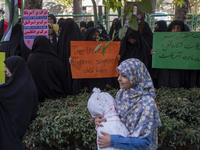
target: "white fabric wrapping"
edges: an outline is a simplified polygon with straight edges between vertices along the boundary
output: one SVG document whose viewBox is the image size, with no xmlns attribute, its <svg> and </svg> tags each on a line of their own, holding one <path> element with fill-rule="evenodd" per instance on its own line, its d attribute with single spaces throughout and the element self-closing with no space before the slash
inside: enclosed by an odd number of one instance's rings
<svg viewBox="0 0 200 150">
<path fill-rule="evenodd" d="M 101 92 L 100 89 L 96 88 L 94 88 L 93 91 L 94 92 L 91 96 L 88 101 L 88 109 L 92 117 L 95 118 L 99 115 L 104 115 L 104 118 L 106 118 L 107 122 L 102 122 L 103 127 L 98 127 L 97 130 L 97 138 L 102 135 L 101 134 L 100 131 L 106 132 L 113 135 L 121 135 L 125 137 L 129 134 L 129 133 L 125 126 L 121 121 L 117 113 L 116 114 L 115 103 L 114 99 L 109 93 L 103 92 Z M 118 150 L 120 149 L 110 147 L 106 148 L 99 148 L 99 146 L 98 145 L 98 150 Z"/>
</svg>

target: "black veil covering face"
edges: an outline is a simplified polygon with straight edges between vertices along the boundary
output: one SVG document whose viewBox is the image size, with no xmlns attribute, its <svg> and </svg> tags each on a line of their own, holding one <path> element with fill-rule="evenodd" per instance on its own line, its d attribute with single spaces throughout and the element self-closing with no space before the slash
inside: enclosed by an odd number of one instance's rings
<svg viewBox="0 0 200 150">
<path fill-rule="evenodd" d="M 110 39 L 114 38 L 113 41 L 120 41 L 119 34 L 119 29 L 122 28 L 120 20 L 117 18 L 115 18 L 112 23 L 112 26 L 111 26 L 109 34 L 110 38 Z M 115 33 L 113 36 L 114 31 Z"/>
<path fill-rule="evenodd" d="M 35 82 L 38 89 L 38 90 L 40 101 L 43 101 L 45 97 L 46 98 L 58 98 L 67 94 L 67 83 L 66 72 L 64 64 L 59 58 L 55 50 L 47 37 L 43 36 L 37 36 L 34 41 L 31 53 L 28 58 L 27 63 L 28 66 L 31 72 Z"/>
<path fill-rule="evenodd" d="M 119 63 L 120 63 L 125 60 L 131 58 L 136 58 L 143 62 L 148 69 L 149 71 L 151 67 L 151 59 L 150 50 L 151 50 L 147 43 L 145 41 L 141 36 L 139 32 L 134 30 L 130 28 L 128 28 L 128 29 L 124 38 L 123 38 L 121 43 L 119 55 L 120 55 L 120 59 Z M 135 39 L 135 43 L 133 44 L 132 45 L 129 41 L 129 39 Z"/>
<path fill-rule="evenodd" d="M 67 75 L 67 83 L 68 87 L 67 88 L 68 94 L 75 94 L 79 92 L 80 90 L 80 80 L 76 79 L 73 79 L 72 81 L 71 69 L 69 61 L 70 55 L 70 42 L 73 41 L 81 41 L 82 39 L 82 35 L 78 25 L 75 23 L 73 19 L 69 18 L 65 20 L 62 28 L 61 31 L 58 41 L 58 46 L 57 50 L 60 58 L 61 60 L 65 65 L 67 72 L 66 77 Z"/>
<path fill-rule="evenodd" d="M 13 148 L 16 150 L 22 150 L 23 148 L 22 139 L 24 135 L 27 128 L 31 121 L 35 117 L 37 109 L 38 99 L 38 95 L 36 86 L 29 70 L 25 63 L 24 59 L 18 56 L 11 56 L 5 60 L 5 64 L 12 74 L 11 79 L 10 77 L 9 81 L 4 84 L 0 85 L 0 144 L 1 150 L 12 150 Z"/>
</svg>

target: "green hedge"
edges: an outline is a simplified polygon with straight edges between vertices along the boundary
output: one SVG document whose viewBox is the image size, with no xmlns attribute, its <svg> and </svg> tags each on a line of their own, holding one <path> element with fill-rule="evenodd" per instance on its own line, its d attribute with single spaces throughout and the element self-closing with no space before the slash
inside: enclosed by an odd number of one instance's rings
<svg viewBox="0 0 200 150">
<path fill-rule="evenodd" d="M 96 150 L 96 131 L 93 129 L 95 128 L 94 121 L 91 117 L 87 109 L 87 102 L 91 94 L 91 93 L 82 92 L 81 94 L 74 96 L 68 96 L 67 98 L 61 99 L 52 100 L 50 99 L 40 105 L 37 117 L 36 118 L 29 127 L 24 138 L 24 142 L 27 149 L 42 150 Z M 188 90 L 184 89 L 176 89 L 163 88 L 156 90 L 157 96 L 156 101 L 159 109 L 162 125 L 159 129 L 159 150 L 200 150 L 200 89 L 192 89 Z M 113 89 L 108 91 L 111 95 L 115 97 L 117 90 Z"/>
</svg>

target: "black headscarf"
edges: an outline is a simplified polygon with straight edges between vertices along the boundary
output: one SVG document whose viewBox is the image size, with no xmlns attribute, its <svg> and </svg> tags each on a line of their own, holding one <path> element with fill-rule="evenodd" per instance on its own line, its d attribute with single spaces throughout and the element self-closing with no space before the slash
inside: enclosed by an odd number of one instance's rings
<svg viewBox="0 0 200 150">
<path fill-rule="evenodd" d="M 56 22 L 56 18 L 53 14 L 49 14 L 48 17 L 51 17 L 53 19 L 54 23 L 53 24 L 57 23 Z"/>
<path fill-rule="evenodd" d="M 20 43 L 20 39 L 22 35 L 22 29 L 20 20 L 20 18 L 18 22 L 12 29 L 12 31 L 11 36 L 9 41 L 5 41 L 0 43 L 0 52 L 5 52 L 6 54 L 6 58 L 11 57 L 9 56 L 20 55 L 20 51 L 19 47 Z"/>
<path fill-rule="evenodd" d="M 143 23 L 139 24 L 139 28 L 140 34 L 144 39 L 149 46 L 151 48 L 152 48 L 153 38 L 153 34 L 150 28 L 148 23 L 144 21 Z"/>
<path fill-rule="evenodd" d="M 72 82 L 71 68 L 69 63 L 70 53 L 70 42 L 73 41 L 81 41 L 82 37 L 82 35 L 78 25 L 75 23 L 73 19 L 69 18 L 67 19 L 66 19 L 62 28 L 61 31 L 58 41 L 58 53 L 60 58 L 62 62 L 64 62 L 67 72 L 67 82 L 68 86 L 67 91 L 69 91 L 69 94 L 73 94 L 76 90 L 78 92 L 79 86 L 77 82 L 79 81 L 77 80 L 73 80 Z M 78 87 L 76 87 L 77 85 Z"/>
<path fill-rule="evenodd" d="M 60 35 L 60 32 L 64 24 L 65 19 L 64 18 L 60 18 L 57 23 L 59 27 L 59 31 L 58 31 Z"/>
<path fill-rule="evenodd" d="M 131 58 L 136 58 L 142 61 L 149 70 L 150 70 L 151 62 L 150 48 L 143 38 L 141 36 L 139 32 L 140 31 L 136 31 L 130 28 L 128 28 L 128 29 L 125 36 L 122 40 L 120 48 L 120 53 L 119 51 L 120 57 L 120 63 L 125 60 Z M 136 41 L 136 43 L 134 45 L 129 42 L 128 39 L 130 38 L 134 38 Z"/>
<path fill-rule="evenodd" d="M 112 26 L 111 26 L 109 34 L 111 40 L 113 38 L 113 34 L 115 30 L 115 34 L 114 37 L 115 37 L 113 41 L 120 41 L 119 34 L 118 36 L 119 30 L 122 26 L 121 27 L 121 23 L 120 20 L 117 18 L 116 17 L 113 21 Z"/>
<path fill-rule="evenodd" d="M 99 31 L 98 29 L 94 27 L 91 27 L 88 29 L 87 30 L 85 33 L 84 38 L 83 36 L 83 41 L 95 41 L 97 40 L 93 38 L 93 36 L 96 32 L 100 32 Z"/>
<path fill-rule="evenodd" d="M 100 29 L 101 30 L 103 31 L 101 33 L 100 31 L 100 36 L 102 41 L 110 41 L 111 40 L 105 29 L 105 28 L 102 24 L 98 23 L 96 26 L 96 28 Z"/>
<path fill-rule="evenodd" d="M 167 29 L 167 22 L 163 20 L 161 20 L 154 23 L 158 25 L 158 28 L 155 28 L 155 32 L 165 32 Z"/>
<path fill-rule="evenodd" d="M 85 21 L 81 21 L 80 23 L 80 27 L 85 27 L 86 29 L 87 23 Z"/>
<path fill-rule="evenodd" d="M 22 139 L 29 124 L 36 114 L 38 101 L 38 95 L 36 86 L 29 70 L 25 63 L 24 59 L 18 56 L 11 56 L 5 60 L 5 64 L 12 74 L 11 78 L 4 84 L 0 85 L 0 149 L 3 150 L 13 150 L 11 149 L 19 150 L 23 149 Z"/>
<path fill-rule="evenodd" d="M 39 95 L 40 101 L 43 101 L 45 97 L 46 98 L 58 98 L 67 94 L 67 82 L 65 66 L 64 65 L 59 58 L 55 50 L 47 37 L 43 36 L 37 36 L 34 41 L 31 53 L 28 58 L 27 63 L 28 66 L 31 72 L 37 86 Z"/>
<path fill-rule="evenodd" d="M 91 27 L 94 27 L 94 21 L 89 21 L 87 24 L 87 29 Z"/>
<path fill-rule="evenodd" d="M 171 22 L 168 27 L 167 31 L 171 32 L 173 28 L 175 25 L 179 25 L 181 27 L 181 31 L 185 31 L 185 26 L 183 21 L 179 20 L 175 20 Z"/>
</svg>

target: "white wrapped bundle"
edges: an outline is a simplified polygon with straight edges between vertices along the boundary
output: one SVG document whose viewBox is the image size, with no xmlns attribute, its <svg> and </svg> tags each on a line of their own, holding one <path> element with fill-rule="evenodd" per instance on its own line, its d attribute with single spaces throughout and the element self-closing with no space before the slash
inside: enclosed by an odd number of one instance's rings
<svg viewBox="0 0 200 150">
<path fill-rule="evenodd" d="M 94 92 L 91 96 L 88 101 L 88 109 L 92 117 L 95 118 L 99 115 L 104 115 L 104 118 L 108 121 L 104 122 L 102 122 L 100 123 L 104 126 L 102 127 L 98 127 L 97 130 L 97 137 L 100 136 L 102 136 L 100 132 L 103 131 L 103 132 L 107 132 L 108 134 L 117 135 L 121 135 L 125 137 L 129 134 L 129 133 L 125 126 L 121 121 L 117 113 L 116 114 L 115 103 L 114 99 L 109 93 L 105 92 L 101 92 L 100 89 L 96 88 L 94 88 L 93 91 Z M 118 150 L 120 149 L 110 147 L 106 148 L 99 148 L 99 146 L 98 145 L 98 150 Z"/>
</svg>

